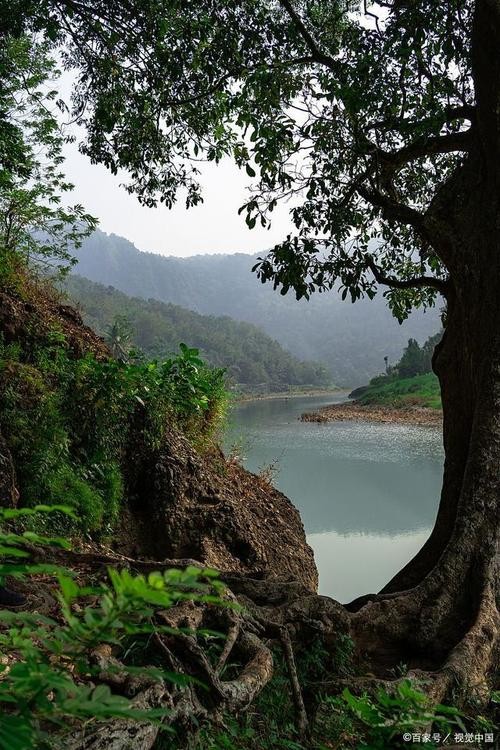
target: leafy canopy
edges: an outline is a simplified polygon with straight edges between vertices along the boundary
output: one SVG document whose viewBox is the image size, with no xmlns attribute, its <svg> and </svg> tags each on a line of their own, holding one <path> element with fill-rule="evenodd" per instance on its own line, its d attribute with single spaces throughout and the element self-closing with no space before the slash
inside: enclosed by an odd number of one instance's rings
<svg viewBox="0 0 500 750">
<path fill-rule="evenodd" d="M 387 283 L 390 305 L 401 320 L 414 305 L 431 304 L 437 292 L 446 290 L 446 272 L 436 256 L 437 227 L 429 220 L 428 209 L 436 193 L 468 152 L 474 118 L 474 97 L 469 46 L 474 6 L 472 0 L 446 2 L 389 0 L 375 4 L 336 0 L 233 0 L 229 2 L 170 0 L 129 0 L 115 4 L 102 0 L 36 0 L 20 4 L 20 18 L 13 15 L 12 32 L 40 32 L 63 50 L 64 63 L 78 72 L 73 101 L 74 114 L 87 129 L 82 151 L 114 172 L 124 168 L 130 175 L 128 187 L 147 206 L 162 201 L 170 207 L 182 189 L 188 206 L 201 201 L 196 159 L 220 160 L 228 154 L 257 181 L 252 196 L 243 208 L 248 226 L 268 225 L 277 201 L 289 198 L 295 230 L 256 267 L 262 281 L 270 280 L 285 293 L 292 287 L 299 298 L 340 285 L 343 296 L 375 295 L 376 283 Z"/>
</svg>

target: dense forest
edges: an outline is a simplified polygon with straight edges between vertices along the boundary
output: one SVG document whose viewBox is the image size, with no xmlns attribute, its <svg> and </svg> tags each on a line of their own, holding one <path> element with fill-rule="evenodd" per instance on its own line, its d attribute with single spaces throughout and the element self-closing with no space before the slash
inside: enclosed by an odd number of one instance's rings
<svg viewBox="0 0 500 750">
<path fill-rule="evenodd" d="M 146 300 L 129 296 L 111 287 L 102 285 L 76 275 L 64 278 L 63 287 L 71 299 L 81 309 L 85 321 L 107 339 L 117 318 L 126 330 L 127 346 L 141 349 L 149 358 L 161 358 L 177 350 L 179 342 L 184 342 L 199 349 L 203 357 L 213 366 L 225 368 L 230 383 L 245 386 L 260 386 L 262 390 L 282 390 L 291 385 L 324 387 L 331 385 L 331 376 L 327 368 L 317 363 L 300 361 L 252 324 L 235 321 L 226 316 L 220 317 L 202 315 L 174 304 L 163 303 L 153 299 Z"/>
<path fill-rule="evenodd" d="M 399 358 L 409 336 L 422 341 L 440 327 L 440 304 L 424 312 L 416 310 L 402 326 L 394 319 L 381 296 L 371 300 L 361 300 L 355 305 L 343 302 L 338 294 L 315 295 L 308 301 L 274 293 L 271 286 L 259 284 L 251 270 L 256 257 L 238 253 L 231 255 L 202 255 L 186 258 L 167 257 L 138 251 L 133 244 L 121 237 L 96 231 L 84 241 L 82 246 L 75 254 L 79 261 L 74 272 L 105 285 L 110 285 L 132 296 L 169 302 L 207 315 L 226 316 L 256 325 L 298 358 L 326 363 L 335 383 L 349 387 L 361 385 L 382 369 L 384 355 L 394 362 Z"/>
</svg>

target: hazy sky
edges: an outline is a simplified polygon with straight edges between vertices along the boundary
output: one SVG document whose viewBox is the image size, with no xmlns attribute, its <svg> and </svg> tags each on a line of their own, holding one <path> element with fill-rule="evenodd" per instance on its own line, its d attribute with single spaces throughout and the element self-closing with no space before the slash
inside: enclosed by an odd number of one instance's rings
<svg viewBox="0 0 500 750">
<path fill-rule="evenodd" d="M 171 211 L 163 206 L 153 209 L 141 206 L 135 197 L 127 193 L 120 185 L 125 177 L 113 176 L 105 167 L 91 164 L 89 160 L 79 153 L 76 145 L 67 145 L 65 151 L 66 157 L 65 172 L 68 179 L 76 185 L 70 199 L 70 203 L 82 203 L 86 210 L 98 218 L 103 231 L 120 235 L 130 240 L 141 250 L 147 250 L 163 254 L 186 256 L 200 253 L 231 252 L 257 252 L 268 248 L 286 236 L 291 229 L 287 205 L 280 206 L 273 213 L 273 224 L 270 231 L 257 226 L 252 230 L 247 229 L 243 215 L 237 216 L 238 209 L 246 199 L 246 190 L 252 180 L 228 160 L 218 165 L 202 165 L 202 179 L 204 203 L 186 211 L 184 200 L 180 198 L 177 204 Z"/>
</svg>

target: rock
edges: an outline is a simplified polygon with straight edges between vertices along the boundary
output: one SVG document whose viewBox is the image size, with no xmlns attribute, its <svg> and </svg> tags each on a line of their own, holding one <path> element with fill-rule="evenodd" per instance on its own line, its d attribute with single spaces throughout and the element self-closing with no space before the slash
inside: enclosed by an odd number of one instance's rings
<svg viewBox="0 0 500 750">
<path fill-rule="evenodd" d="M 307 543 L 299 513 L 290 501 L 267 482 L 232 462 L 227 462 L 220 451 L 204 456 L 198 455 L 183 436 L 172 429 L 167 433 L 162 449 L 153 455 L 142 452 L 136 443 L 129 463 L 128 492 L 129 501 L 115 547 L 120 552 L 128 555 L 158 559 L 167 558 L 192 558 L 223 571 L 232 571 L 261 577 L 285 580 L 295 579 L 310 591 L 316 591 L 318 579 L 312 550 Z"/>
</svg>

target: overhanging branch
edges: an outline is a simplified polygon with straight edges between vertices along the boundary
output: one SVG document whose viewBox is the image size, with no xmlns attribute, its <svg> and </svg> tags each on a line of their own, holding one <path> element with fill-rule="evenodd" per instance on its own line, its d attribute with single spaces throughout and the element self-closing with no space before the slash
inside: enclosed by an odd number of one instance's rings
<svg viewBox="0 0 500 750">
<path fill-rule="evenodd" d="M 416 159 L 439 154 L 468 151 L 472 143 L 471 130 L 467 130 L 439 136 L 430 137 L 422 141 L 417 141 L 407 145 L 396 151 L 392 152 L 388 152 L 381 150 L 377 150 L 377 157 L 390 169 L 397 169 L 403 166 L 407 163 Z"/>
<path fill-rule="evenodd" d="M 447 292 L 447 281 L 429 276 L 414 277 L 407 279 L 399 279 L 395 277 L 385 275 L 381 268 L 376 265 L 372 257 L 370 255 L 367 259 L 367 264 L 374 276 L 377 283 L 397 289 L 406 289 L 430 287 L 435 289 L 445 296 Z"/>
<path fill-rule="evenodd" d="M 360 196 L 372 205 L 380 209 L 384 217 L 390 220 L 395 220 L 414 227 L 419 233 L 423 237 L 427 239 L 424 223 L 424 216 L 416 210 L 391 198 L 375 188 L 374 187 L 368 188 L 363 185 L 357 185 L 356 190 Z"/>
</svg>

